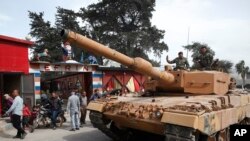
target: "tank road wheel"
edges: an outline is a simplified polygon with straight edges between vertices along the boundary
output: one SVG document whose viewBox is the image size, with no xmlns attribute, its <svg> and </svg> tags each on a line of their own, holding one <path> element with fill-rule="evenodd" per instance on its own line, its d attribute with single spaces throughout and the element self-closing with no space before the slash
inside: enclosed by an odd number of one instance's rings
<svg viewBox="0 0 250 141">
<path fill-rule="evenodd" d="M 229 128 L 219 131 L 217 137 L 218 135 L 217 140 L 220 141 L 229 141 L 230 136 L 229 133 Z"/>
<path fill-rule="evenodd" d="M 214 135 L 210 136 L 208 136 L 207 141 L 217 141 L 216 136 Z"/>
<path fill-rule="evenodd" d="M 244 125 L 250 125 L 250 118 L 247 118 L 247 116 L 244 120 Z"/>
<path fill-rule="evenodd" d="M 105 134 L 111 138 L 116 141 L 120 141 L 121 138 L 110 129 L 110 125 L 112 121 L 108 119 L 105 118 L 102 113 L 94 111 L 90 111 L 89 117 L 93 126 L 96 128 L 97 128 Z"/>
<path fill-rule="evenodd" d="M 120 137 L 120 141 L 132 141 L 136 140 L 133 138 L 135 137 L 134 132 L 131 131 L 126 129 L 120 129 L 120 128 L 116 126 L 115 122 L 112 121 L 110 125 L 110 130 L 115 134 Z"/>
<path fill-rule="evenodd" d="M 165 136 L 165 141 L 229 141 L 230 139 L 230 133 L 229 128 L 224 129 L 209 136 L 207 135 L 202 134 L 198 132 L 191 128 L 187 127 L 180 126 L 176 125 L 168 124 L 166 125 Z"/>
<path fill-rule="evenodd" d="M 166 123 L 165 137 L 165 141 L 197 141 L 199 137 L 199 135 L 194 135 L 195 131 L 194 129 L 187 127 L 177 125 L 167 124 Z"/>
<path fill-rule="evenodd" d="M 229 141 L 230 139 L 230 132 L 229 128 L 227 128 L 225 129 L 220 131 L 210 136 L 205 135 L 201 135 L 201 138 L 200 136 L 199 141 L 201 140 L 202 141 Z"/>
<path fill-rule="evenodd" d="M 204 141 L 217 141 L 217 139 L 216 134 L 214 134 L 210 136 L 205 135 L 201 135 L 201 139 L 199 140 Z"/>
<path fill-rule="evenodd" d="M 128 131 L 122 136 L 121 141 L 135 141 L 135 137 L 134 139 L 135 135 L 132 133 L 134 132 Z"/>
</svg>

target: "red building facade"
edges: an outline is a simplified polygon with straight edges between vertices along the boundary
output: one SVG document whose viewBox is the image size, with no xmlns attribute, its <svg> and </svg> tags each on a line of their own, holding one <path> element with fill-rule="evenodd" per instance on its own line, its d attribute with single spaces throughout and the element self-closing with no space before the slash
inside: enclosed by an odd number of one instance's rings
<svg viewBox="0 0 250 141">
<path fill-rule="evenodd" d="M 21 94 L 22 95 L 27 92 L 32 93 L 30 89 L 26 89 L 32 83 L 22 83 L 24 82 L 31 78 L 28 73 L 29 73 L 28 47 L 29 47 L 34 43 L 29 41 L 28 41 L 11 37 L 0 35 L 0 101 L 0 117 L 3 109 L 6 110 L 6 107 L 2 106 L 4 105 L 3 95 L 6 93 L 10 95 L 14 88 L 20 90 Z"/>
<path fill-rule="evenodd" d="M 32 45 L 33 43 L 29 41 L 19 39 L 0 35 L 0 72 L 19 72 L 27 74 L 29 71 L 28 48 L 28 47 Z"/>
</svg>

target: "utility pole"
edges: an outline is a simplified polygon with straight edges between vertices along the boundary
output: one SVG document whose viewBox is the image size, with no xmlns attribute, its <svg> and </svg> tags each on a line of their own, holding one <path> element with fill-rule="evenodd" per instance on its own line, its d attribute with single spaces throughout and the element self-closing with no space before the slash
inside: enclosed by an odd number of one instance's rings
<svg viewBox="0 0 250 141">
<path fill-rule="evenodd" d="M 187 45 L 189 45 L 189 36 L 190 30 L 190 26 L 188 26 L 188 32 L 187 41 Z M 187 48 L 187 52 L 186 57 L 188 60 L 188 54 L 189 50 Z"/>
</svg>

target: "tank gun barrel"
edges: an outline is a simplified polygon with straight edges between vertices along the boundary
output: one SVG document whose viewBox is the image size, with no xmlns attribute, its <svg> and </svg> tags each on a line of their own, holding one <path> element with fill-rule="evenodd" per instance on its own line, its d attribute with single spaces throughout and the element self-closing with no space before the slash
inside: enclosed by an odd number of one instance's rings
<svg viewBox="0 0 250 141">
<path fill-rule="evenodd" d="M 61 31 L 61 35 L 63 39 L 69 42 L 78 46 L 79 47 L 84 49 L 97 55 L 100 55 L 120 63 L 130 68 L 139 73 L 150 76 L 151 77 L 156 80 L 157 80 L 161 83 L 168 84 L 173 83 L 175 80 L 174 75 L 165 71 L 160 71 L 154 68 L 153 67 L 151 63 L 139 57 L 133 58 L 132 58 L 99 43 L 84 36 L 75 32 L 65 29 Z"/>
</svg>

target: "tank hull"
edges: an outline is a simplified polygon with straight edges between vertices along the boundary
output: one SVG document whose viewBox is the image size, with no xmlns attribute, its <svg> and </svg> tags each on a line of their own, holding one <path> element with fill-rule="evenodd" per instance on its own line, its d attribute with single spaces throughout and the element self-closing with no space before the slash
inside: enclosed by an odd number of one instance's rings
<svg viewBox="0 0 250 141">
<path fill-rule="evenodd" d="M 118 97 L 115 99 L 102 99 L 90 102 L 88 109 L 92 112 L 98 112 L 107 121 L 106 124 L 113 123 L 117 129 L 123 130 L 126 129 L 138 130 L 161 135 L 168 137 L 170 136 L 166 133 L 171 132 L 171 128 L 189 129 L 193 136 L 189 138 L 193 138 L 194 133 L 207 137 L 211 137 L 215 134 L 228 130 L 231 125 L 238 124 L 245 120 L 250 118 L 250 96 L 247 92 L 243 94 L 239 91 L 234 91 L 229 94 L 224 96 L 216 95 L 187 96 L 173 96 L 151 97 Z M 107 129 L 112 133 L 112 129 Z M 170 126 L 170 129 L 166 128 Z M 172 138 L 172 133 L 170 133 Z"/>
</svg>

